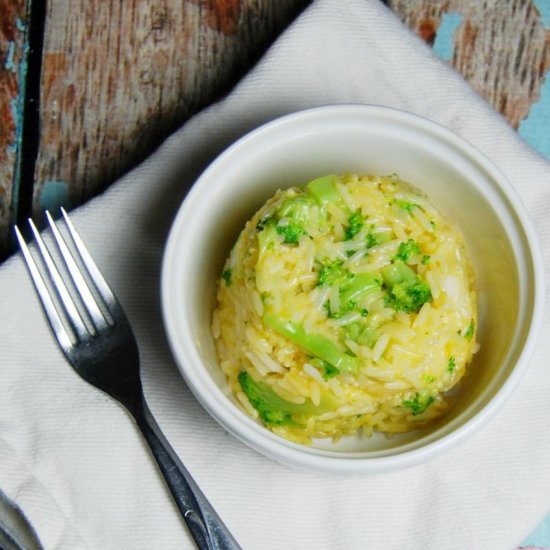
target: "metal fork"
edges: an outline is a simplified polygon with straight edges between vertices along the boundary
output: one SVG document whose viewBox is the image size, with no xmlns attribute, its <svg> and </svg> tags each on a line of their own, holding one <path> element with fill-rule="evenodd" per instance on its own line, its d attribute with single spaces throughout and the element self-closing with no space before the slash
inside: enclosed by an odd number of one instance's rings
<svg viewBox="0 0 550 550">
<path fill-rule="evenodd" d="M 62 260 L 54 260 L 32 220 L 28 219 L 37 245 L 38 253 L 51 280 L 48 285 L 20 231 L 15 227 L 16 235 L 27 267 L 54 335 L 66 358 L 80 376 L 121 403 L 133 417 L 148 444 L 179 510 L 198 548 L 202 550 L 228 549 L 235 550 L 240 547 L 177 456 L 160 430 L 145 401 L 139 371 L 139 353 L 134 335 L 124 311 L 105 280 L 65 211 L 61 208 L 70 239 L 64 237 L 48 211 L 46 215 Z M 63 278 L 56 264 L 65 264 Z M 64 282 L 64 278 L 69 280 L 72 293 Z M 73 299 L 75 293 L 80 299 Z M 91 279 L 93 286 L 86 281 Z"/>
</svg>

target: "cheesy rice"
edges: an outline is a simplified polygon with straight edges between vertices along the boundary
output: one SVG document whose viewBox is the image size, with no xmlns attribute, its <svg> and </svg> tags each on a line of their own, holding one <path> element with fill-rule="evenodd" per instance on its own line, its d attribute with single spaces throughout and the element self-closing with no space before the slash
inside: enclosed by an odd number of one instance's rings
<svg viewBox="0 0 550 550">
<path fill-rule="evenodd" d="M 246 224 L 227 260 L 220 280 L 212 328 L 220 365 L 242 409 L 277 434 L 292 441 L 307 444 L 314 438 L 340 438 L 360 430 L 366 437 L 377 431 L 388 433 L 409 431 L 440 417 L 450 406 L 449 390 L 459 382 L 476 349 L 477 314 L 473 272 L 461 235 L 416 188 L 396 177 L 347 174 L 324 176 L 299 187 L 278 191 Z"/>
</svg>

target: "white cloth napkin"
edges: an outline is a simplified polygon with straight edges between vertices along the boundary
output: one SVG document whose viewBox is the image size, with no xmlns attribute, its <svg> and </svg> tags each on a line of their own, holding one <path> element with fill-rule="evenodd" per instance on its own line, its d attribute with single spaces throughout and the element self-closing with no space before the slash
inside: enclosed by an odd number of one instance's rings
<svg viewBox="0 0 550 550">
<path fill-rule="evenodd" d="M 550 509 L 550 374 L 548 370 L 550 321 L 546 315 L 543 334 L 529 370 L 512 399 L 482 430 L 456 449 L 422 466 L 389 474 L 346 478 L 293 470 L 257 454 L 223 431 L 195 401 L 178 373 L 165 341 L 159 302 L 159 276 L 163 245 L 174 213 L 196 176 L 217 153 L 245 132 L 277 116 L 316 105 L 349 102 L 374 103 L 408 110 L 446 125 L 477 146 L 503 170 L 526 204 L 542 244 L 546 266 L 550 271 L 550 165 L 532 151 L 500 117 L 377 0 L 318 0 L 308 8 L 228 97 L 190 121 L 145 162 L 101 196 L 73 214 L 74 221 L 128 313 L 140 344 L 145 392 L 153 412 L 169 440 L 241 544 L 248 549 L 463 549 L 503 550 L 517 545 Z M 191 540 L 133 422 L 115 402 L 82 381 L 65 362 L 49 331 L 20 258 L 14 257 L 0 268 L 0 490 L 25 513 L 45 549 L 163 549 L 192 548 Z"/>
</svg>

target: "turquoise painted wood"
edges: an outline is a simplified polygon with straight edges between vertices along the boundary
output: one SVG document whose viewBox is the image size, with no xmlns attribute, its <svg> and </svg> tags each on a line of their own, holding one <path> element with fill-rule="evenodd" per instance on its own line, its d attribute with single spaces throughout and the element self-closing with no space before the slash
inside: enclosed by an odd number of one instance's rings
<svg viewBox="0 0 550 550">
<path fill-rule="evenodd" d="M 8 253 L 10 229 L 16 215 L 19 192 L 19 184 L 17 167 L 21 153 L 23 118 L 23 108 L 25 97 L 25 84 L 27 71 L 28 31 L 26 22 L 27 0 L 0 0 L 0 262 Z"/>
<path fill-rule="evenodd" d="M 444 14 L 443 15 L 433 45 L 433 49 L 437 56 L 441 59 L 448 62 L 452 61 L 454 50 L 454 36 L 456 31 L 462 23 L 464 18 L 462 14 L 455 12 L 449 12 Z"/>
<path fill-rule="evenodd" d="M 550 515 L 548 515 L 539 525 L 523 542 L 521 546 L 524 547 L 550 548 Z"/>
<path fill-rule="evenodd" d="M 545 80 L 541 89 L 540 98 L 537 102 L 531 105 L 528 116 L 519 124 L 518 132 L 524 140 L 543 156 L 550 161 L 550 70 L 545 74 Z M 450 12 L 443 15 L 433 45 L 433 51 L 442 61 L 450 62 L 453 58 L 455 39 L 455 34 L 463 21 L 463 16 L 459 13 Z M 550 511 L 533 532 L 521 543 L 520 548 L 535 548 L 543 550 L 550 550 Z M 545 27 L 550 27 L 550 0 L 533 0 L 541 15 L 541 19 Z"/>
</svg>

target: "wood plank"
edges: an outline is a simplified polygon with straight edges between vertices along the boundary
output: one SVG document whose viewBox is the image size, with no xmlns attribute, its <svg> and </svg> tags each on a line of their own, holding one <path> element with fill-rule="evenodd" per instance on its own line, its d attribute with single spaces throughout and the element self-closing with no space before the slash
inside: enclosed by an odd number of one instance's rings
<svg viewBox="0 0 550 550">
<path fill-rule="evenodd" d="M 43 206 L 77 206 L 105 189 L 110 183 L 149 154 L 159 143 L 193 114 L 231 87 L 310 0 L 182 0 L 178 3 L 167 0 L 74 0 L 68 10 L 65 0 L 48 1 L 41 87 L 41 142 L 35 170 L 33 205 L 34 218 L 38 220 Z M 536 7 L 542 0 L 385 0 L 399 17 L 437 50 L 452 16 L 458 21 L 449 41 L 449 61 L 462 75 L 517 128 L 541 93 L 541 85 L 550 66 L 550 31 L 545 28 Z M 0 70 L 0 260 L 15 199 L 12 187 L 16 136 L 20 125 L 17 120 L 17 77 L 23 45 L 24 0 L 1 0 L 0 47 L 4 60 Z"/>
<path fill-rule="evenodd" d="M 460 23 L 454 34 L 452 58 L 450 62 L 479 93 L 516 128 L 527 115 L 532 104 L 539 99 L 545 75 L 550 68 L 550 32 L 544 26 L 539 12 L 533 0 L 486 0 L 482 2 L 474 0 L 388 0 L 388 5 L 405 23 L 431 45 L 435 43 L 445 17 L 455 13 L 460 19 Z"/>
<path fill-rule="evenodd" d="M 26 0 L 0 0 L 0 151 L 0 261 L 7 253 L 11 227 L 14 217 L 14 171 L 18 151 L 20 147 L 20 135 L 22 128 L 22 121 L 21 117 L 23 97 L 20 93 L 25 74 L 25 58 L 24 54 L 26 37 Z"/>
<path fill-rule="evenodd" d="M 50 0 L 48 4 L 42 68 L 41 121 L 41 143 L 36 165 L 33 204 L 34 216 L 38 217 L 43 206 L 54 206 L 59 203 L 75 206 L 85 202 L 142 159 L 191 115 L 220 95 L 235 83 L 309 0 L 186 0 L 179 2 L 164 0 L 128 0 L 122 3 L 114 0 L 74 0 L 69 10 L 65 0 Z"/>
</svg>

